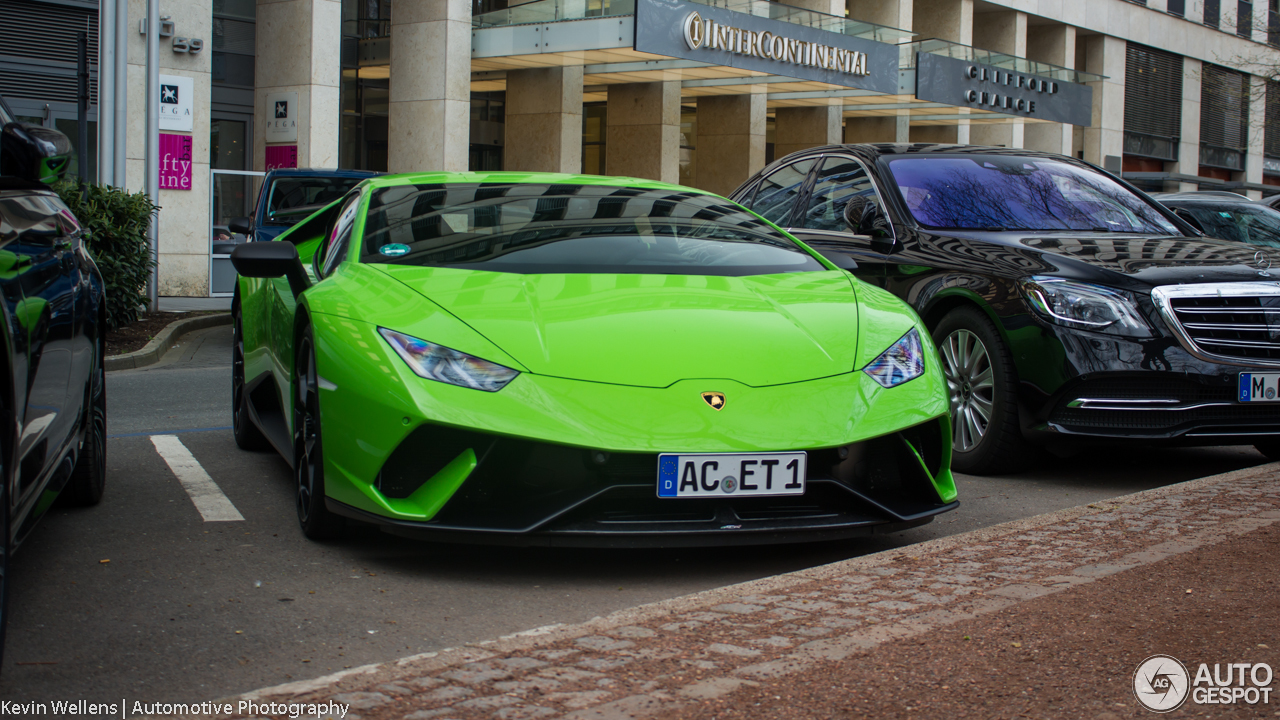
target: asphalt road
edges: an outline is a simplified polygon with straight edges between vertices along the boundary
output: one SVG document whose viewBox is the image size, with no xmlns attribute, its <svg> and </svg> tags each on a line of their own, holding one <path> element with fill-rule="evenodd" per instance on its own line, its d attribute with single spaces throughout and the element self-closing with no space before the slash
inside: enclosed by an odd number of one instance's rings
<svg viewBox="0 0 1280 720">
<path fill-rule="evenodd" d="M 811 566 L 1264 462 L 1264 458 L 1249 448 L 1149 449 L 1097 452 L 1051 461 L 1038 471 L 1014 477 L 958 477 L 962 507 L 927 526 L 891 536 L 834 543 L 755 548 L 617 551 L 498 548 L 420 543 L 367 531 L 331 544 L 306 541 L 296 526 L 289 467 L 273 454 L 240 452 L 230 434 L 228 326 L 195 333 L 161 365 L 109 374 L 108 488 L 103 503 L 94 509 L 53 509 L 12 561 L 9 635 L 0 680 L 0 700 L 82 699 L 92 702 L 194 702 L 555 623 L 576 622 L 639 604 Z M 154 434 L 176 434 L 245 520 L 206 523 L 150 439 Z"/>
</svg>

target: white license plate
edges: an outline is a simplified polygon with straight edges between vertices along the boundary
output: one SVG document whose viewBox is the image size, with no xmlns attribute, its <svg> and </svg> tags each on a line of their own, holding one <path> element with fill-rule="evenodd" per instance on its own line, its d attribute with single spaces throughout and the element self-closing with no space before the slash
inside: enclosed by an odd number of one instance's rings
<svg viewBox="0 0 1280 720">
<path fill-rule="evenodd" d="M 1280 402 L 1280 373 L 1239 373 L 1239 390 L 1238 397 L 1241 402 Z"/>
<path fill-rule="evenodd" d="M 658 496 L 672 498 L 799 495 L 805 492 L 807 454 L 803 452 L 775 453 L 660 454 L 659 459 Z"/>
</svg>

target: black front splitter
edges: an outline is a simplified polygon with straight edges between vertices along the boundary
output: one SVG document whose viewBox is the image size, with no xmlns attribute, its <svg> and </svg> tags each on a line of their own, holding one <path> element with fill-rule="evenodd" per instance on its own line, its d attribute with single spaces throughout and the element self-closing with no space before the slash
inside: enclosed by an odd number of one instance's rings
<svg viewBox="0 0 1280 720">
<path fill-rule="evenodd" d="M 736 546 L 822 542 L 894 533 L 928 524 L 937 515 L 959 507 L 958 501 L 941 506 L 927 513 L 899 520 L 878 520 L 798 526 L 789 522 L 775 524 L 761 521 L 737 523 L 733 526 L 705 529 L 661 527 L 648 530 L 543 530 L 517 532 L 484 528 L 464 529 L 389 518 L 326 498 L 326 506 L 331 512 L 355 520 L 376 525 L 388 534 L 429 542 L 538 547 L 642 548 L 674 548 Z"/>
</svg>

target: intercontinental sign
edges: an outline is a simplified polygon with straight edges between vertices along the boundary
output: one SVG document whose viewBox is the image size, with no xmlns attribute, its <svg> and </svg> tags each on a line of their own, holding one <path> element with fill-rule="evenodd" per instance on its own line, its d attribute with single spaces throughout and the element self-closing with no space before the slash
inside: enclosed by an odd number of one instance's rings
<svg viewBox="0 0 1280 720">
<path fill-rule="evenodd" d="M 683 24 L 684 39 L 689 49 L 696 50 L 703 47 L 799 65 L 838 71 L 852 75 L 869 76 L 866 53 L 783 36 L 767 30 L 760 32 L 718 23 L 710 18 L 704 18 L 697 11 L 687 14 Z"/>
<path fill-rule="evenodd" d="M 635 49 L 642 52 L 759 72 L 896 95 L 898 88 L 898 46 L 711 6 L 700 6 L 693 12 L 684 0 L 636 0 Z"/>
</svg>

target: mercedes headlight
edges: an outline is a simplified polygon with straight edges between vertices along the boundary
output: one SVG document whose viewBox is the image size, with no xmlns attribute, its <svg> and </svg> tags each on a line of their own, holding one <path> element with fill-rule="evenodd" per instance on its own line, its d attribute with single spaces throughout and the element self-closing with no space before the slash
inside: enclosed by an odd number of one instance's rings
<svg viewBox="0 0 1280 720">
<path fill-rule="evenodd" d="M 397 353 L 416 374 L 424 378 L 459 386 L 490 392 L 501 390 L 520 373 L 516 370 L 408 335 L 380 327 L 379 332 Z"/>
<path fill-rule="evenodd" d="M 1023 293 L 1036 312 L 1051 322 L 1068 327 L 1126 336 L 1148 337 L 1152 334 L 1149 326 L 1142 318 L 1133 299 L 1125 293 L 1100 286 L 1053 277 L 1035 276 L 1021 282 Z"/>
<path fill-rule="evenodd" d="M 904 335 L 862 370 L 883 387 L 891 388 L 923 375 L 925 368 L 923 347 L 917 329 L 913 328 Z"/>
</svg>

